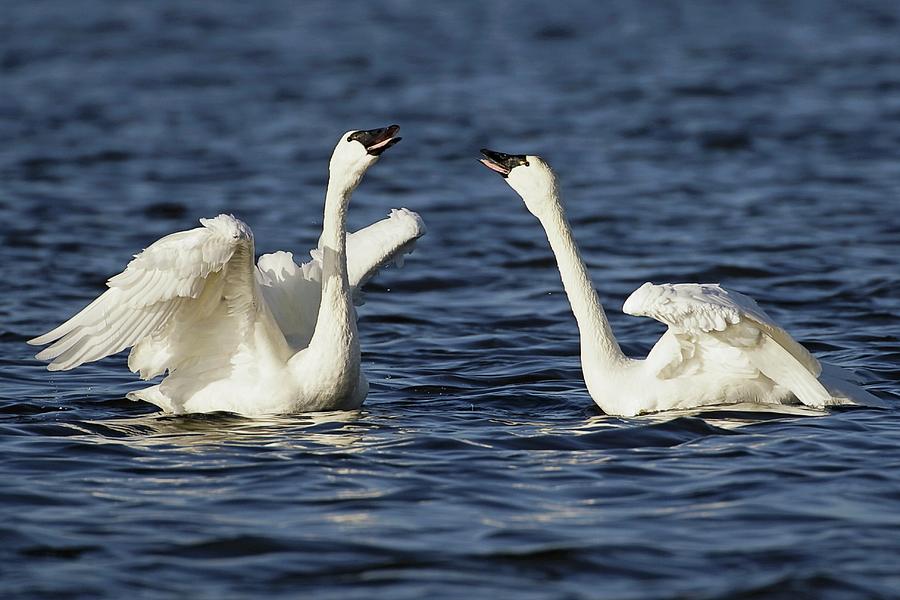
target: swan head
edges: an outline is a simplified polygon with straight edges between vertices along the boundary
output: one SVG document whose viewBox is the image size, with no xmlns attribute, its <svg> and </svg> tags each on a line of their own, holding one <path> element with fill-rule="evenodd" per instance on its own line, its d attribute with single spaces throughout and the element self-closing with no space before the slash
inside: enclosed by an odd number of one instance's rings
<svg viewBox="0 0 900 600">
<path fill-rule="evenodd" d="M 358 184 L 366 170 L 376 163 L 383 152 L 402 139 L 396 136 L 399 130 L 398 124 L 382 128 L 367 130 L 352 130 L 344 133 L 338 141 L 331 158 L 329 168 L 332 175 L 338 175 L 346 178 L 346 182 L 350 187 L 354 187 Z"/>
<path fill-rule="evenodd" d="M 481 153 L 484 157 L 479 161 L 490 169 L 500 174 L 505 180 L 522 198 L 530 212 L 537 216 L 542 213 L 544 208 L 551 206 L 552 198 L 557 198 L 557 187 L 556 176 L 550 167 L 541 157 L 533 155 L 513 155 L 482 148 Z"/>
</svg>

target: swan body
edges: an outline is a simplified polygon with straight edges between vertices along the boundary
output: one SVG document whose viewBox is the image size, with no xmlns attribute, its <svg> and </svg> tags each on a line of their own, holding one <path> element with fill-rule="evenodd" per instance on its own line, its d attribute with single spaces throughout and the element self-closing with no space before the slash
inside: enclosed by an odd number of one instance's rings
<svg viewBox="0 0 900 600">
<path fill-rule="evenodd" d="M 748 297 L 715 284 L 643 284 L 626 301 L 622 309 L 626 314 L 651 317 L 669 326 L 644 360 L 624 356 L 604 313 L 565 216 L 555 176 L 549 165 L 538 156 L 511 155 L 482 149 L 484 165 L 501 174 L 543 226 L 558 263 L 560 274 L 580 331 L 582 368 L 587 389 L 598 406 L 607 414 L 625 416 L 722 404 L 788 404 L 798 402 L 816 408 L 845 403 L 884 404 L 877 398 L 851 382 L 843 371 L 830 365 L 823 371 L 823 366 Z"/>
<path fill-rule="evenodd" d="M 352 192 L 383 151 L 398 141 L 396 125 L 385 129 L 344 133 L 331 158 L 322 237 L 310 261 L 298 266 L 287 251 L 264 255 L 254 265 L 254 238 L 249 226 L 229 214 L 201 220 L 201 227 L 168 235 L 136 255 L 123 272 L 109 279 L 106 292 L 61 326 L 28 342 L 37 345 L 51 344 L 36 356 L 49 362 L 49 371 L 67 370 L 132 347 L 127 365 L 145 379 L 168 373 L 159 384 L 130 393 L 128 397 L 150 402 L 171 413 L 225 411 L 253 415 L 359 408 L 369 387 L 360 367 L 360 351 L 354 304 L 362 285 L 384 265 L 400 259 L 426 230 L 418 215 L 405 209 L 396 210 L 387 218 L 349 236 L 345 231 L 346 213 Z"/>
</svg>

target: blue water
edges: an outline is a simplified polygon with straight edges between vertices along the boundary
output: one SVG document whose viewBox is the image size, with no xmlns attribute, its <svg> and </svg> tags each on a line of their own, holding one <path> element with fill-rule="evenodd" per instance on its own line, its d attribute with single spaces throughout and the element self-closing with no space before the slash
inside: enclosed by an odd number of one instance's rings
<svg viewBox="0 0 900 600">
<path fill-rule="evenodd" d="M 409 2 L 120 2 L 37 0 L 0 6 L 0 407 L 0 594 L 5 598 L 545 598 L 549 599 L 900 598 L 900 279 L 900 5 L 892 2 Z M 422 214 L 430 230 L 404 269 L 385 271 L 371 286 L 360 317 L 365 369 L 373 387 L 362 411 L 253 420 L 225 414 L 169 418 L 123 396 L 140 384 L 118 356 L 62 374 L 47 373 L 23 341 L 52 327 L 92 299 L 133 254 L 166 233 L 195 226 L 197 218 L 232 211 L 253 227 L 260 253 L 286 248 L 302 256 L 318 239 L 328 155 L 341 131 L 401 123 L 404 139 L 367 175 L 350 210 L 354 230 L 403 205 Z M 644 281 L 717 281 L 752 296 L 819 357 L 856 372 L 892 409 L 842 409 L 818 416 L 720 410 L 629 419 L 606 417 L 594 406 L 580 378 L 577 332 L 543 233 L 510 188 L 474 161 L 481 146 L 545 156 L 558 171 L 575 232 L 626 352 L 645 353 L 662 331 L 657 323 L 620 314 L 625 296 Z"/>
</svg>

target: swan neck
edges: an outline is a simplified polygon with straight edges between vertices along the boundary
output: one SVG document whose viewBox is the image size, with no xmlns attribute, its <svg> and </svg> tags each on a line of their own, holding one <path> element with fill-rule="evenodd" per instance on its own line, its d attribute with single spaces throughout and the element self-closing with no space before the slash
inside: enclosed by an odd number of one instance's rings
<svg viewBox="0 0 900 600">
<path fill-rule="evenodd" d="M 323 229 L 319 244 L 322 260 L 322 293 L 314 332 L 309 345 L 316 352 L 335 350 L 348 356 L 342 358 L 350 359 L 354 353 L 359 355 L 355 316 L 349 287 L 346 248 L 346 216 L 351 195 L 355 186 L 335 185 L 333 176 L 326 193 Z"/>
<path fill-rule="evenodd" d="M 538 217 L 545 230 L 552 250 L 556 258 L 562 282 L 568 298 L 580 332 L 583 369 L 593 368 L 612 369 L 619 367 L 625 358 L 610 326 L 591 280 L 585 264 L 581 256 L 557 193 L 550 193 L 550 209 Z"/>
<path fill-rule="evenodd" d="M 330 247 L 342 254 L 346 253 L 346 220 L 349 203 L 355 186 L 351 187 L 342 186 L 335 182 L 333 176 L 329 181 L 325 201 L 322 233 L 320 237 L 320 248 Z"/>
</svg>

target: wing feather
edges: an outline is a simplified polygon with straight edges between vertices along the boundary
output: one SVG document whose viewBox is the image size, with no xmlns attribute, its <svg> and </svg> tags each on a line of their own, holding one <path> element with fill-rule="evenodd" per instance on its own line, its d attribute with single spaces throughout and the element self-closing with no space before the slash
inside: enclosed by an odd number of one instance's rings
<svg viewBox="0 0 900 600">
<path fill-rule="evenodd" d="M 171 370 L 183 360 L 171 346 L 174 338 L 213 312 L 217 304 L 224 302 L 228 305 L 228 313 L 246 323 L 260 303 L 254 278 L 252 233 L 245 224 L 229 215 L 220 215 L 212 219 L 201 219 L 202 227 L 175 233 L 162 238 L 134 257 L 125 270 L 108 281 L 109 289 L 70 319 L 48 333 L 30 340 L 33 345 L 52 344 L 36 355 L 39 359 L 50 360 L 49 370 L 67 370 L 135 346 L 128 366 L 134 371 L 160 373 L 167 368 Z M 230 348 L 222 347 L 220 352 L 228 352 Z M 154 364 L 144 364 L 145 359 Z"/>
<path fill-rule="evenodd" d="M 760 370 L 765 376 L 790 390 L 803 404 L 822 409 L 831 400 L 831 395 L 826 389 L 810 371 L 803 367 L 789 351 L 777 341 L 766 335 L 762 335 L 759 343 L 747 352 L 752 364 Z"/>
<path fill-rule="evenodd" d="M 815 358 L 772 320 L 753 299 L 737 292 L 727 290 L 716 284 L 660 284 L 645 283 L 628 297 L 622 311 L 630 315 L 651 317 L 673 328 L 676 332 L 683 331 L 705 332 L 724 331 L 730 326 L 741 322 L 750 321 L 789 352 L 794 358 L 817 376 L 821 371 L 821 367 Z"/>
<path fill-rule="evenodd" d="M 705 345 L 713 344 L 712 338 L 728 347 L 740 350 L 752 367 L 776 383 L 790 390 L 804 404 L 820 407 L 827 403 L 831 396 L 817 379 L 821 371 L 819 362 L 766 314 L 754 300 L 742 294 L 724 289 L 717 284 L 657 284 L 645 283 L 626 300 L 623 310 L 627 314 L 651 317 L 669 326 L 665 342 L 652 350 L 647 359 L 659 368 L 655 369 L 661 378 L 673 378 L 705 366 L 697 362 L 703 361 Z"/>
<path fill-rule="evenodd" d="M 78 343 L 56 357 L 50 366 L 52 370 L 67 370 L 86 362 L 91 362 L 119 352 L 129 346 L 132 338 L 140 339 L 142 328 L 155 317 L 153 312 L 141 310 L 135 311 L 123 311 L 122 315 L 112 321 L 116 325 L 107 327 L 94 334 L 80 337 Z"/>
<path fill-rule="evenodd" d="M 426 233 L 425 223 L 418 214 L 405 208 L 392 210 L 387 218 L 376 222 L 363 229 L 349 235 L 347 245 L 349 281 L 355 298 L 359 298 L 361 287 L 383 268 L 393 263 L 402 268 L 405 255 L 413 251 L 416 241 Z"/>
<path fill-rule="evenodd" d="M 271 309 L 277 323 L 293 348 L 301 349 L 307 346 L 314 330 L 321 296 L 321 250 L 315 249 L 310 252 L 312 260 L 300 265 L 296 264 L 290 252 L 280 252 L 264 255 L 258 261 L 259 274 L 258 278 L 263 296 Z M 362 302 L 361 287 L 383 268 L 392 263 L 402 265 L 403 256 L 413 250 L 417 239 L 426 233 L 425 224 L 417 213 L 402 208 L 392 210 L 389 216 L 358 231 L 348 234 L 347 244 L 348 277 L 354 301 L 359 306 Z"/>
<path fill-rule="evenodd" d="M 90 315 L 95 314 L 99 305 L 111 303 L 109 296 L 114 291 L 108 290 L 67 321 L 47 333 L 27 341 L 27 343 L 34 345 L 44 345 L 54 340 L 60 339 L 75 328 L 89 324 L 88 320 Z"/>
</svg>

